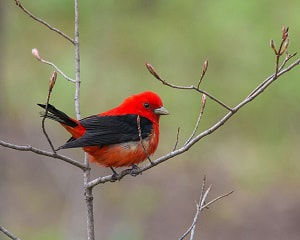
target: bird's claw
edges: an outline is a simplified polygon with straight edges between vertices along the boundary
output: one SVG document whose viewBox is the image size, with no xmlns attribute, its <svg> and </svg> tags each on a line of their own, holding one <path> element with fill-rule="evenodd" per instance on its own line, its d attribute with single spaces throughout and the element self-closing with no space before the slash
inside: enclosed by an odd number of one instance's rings
<svg viewBox="0 0 300 240">
<path fill-rule="evenodd" d="M 119 174 L 113 169 L 115 168 L 110 167 L 113 172 L 112 177 L 111 175 L 111 180 L 109 181 L 113 182 L 117 181 L 119 178 Z"/>
<path fill-rule="evenodd" d="M 139 172 L 140 169 L 137 165 L 133 164 L 131 169 L 129 169 L 129 173 L 130 175 L 135 177 L 142 174 L 143 173 Z"/>
</svg>

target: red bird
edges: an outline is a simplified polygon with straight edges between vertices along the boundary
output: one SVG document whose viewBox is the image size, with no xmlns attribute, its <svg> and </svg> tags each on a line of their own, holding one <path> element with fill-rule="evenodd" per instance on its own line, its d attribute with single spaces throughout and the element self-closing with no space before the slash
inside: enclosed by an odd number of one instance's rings
<svg viewBox="0 0 300 240">
<path fill-rule="evenodd" d="M 161 98 L 156 94 L 152 92 L 143 92 L 129 97 L 124 100 L 122 104 L 117 107 L 102 113 L 88 117 L 78 121 L 70 117 L 64 113 L 58 110 L 52 105 L 48 104 L 47 118 L 52 119 L 60 123 L 72 136 L 66 143 L 58 149 L 62 149 L 82 147 L 84 151 L 88 153 L 90 162 L 95 162 L 105 167 L 109 167 L 114 171 L 113 167 L 134 166 L 144 160 L 155 152 L 157 148 L 159 139 L 159 121 L 160 115 L 166 115 L 170 113 L 163 106 Z M 37 104 L 41 107 L 45 109 L 45 104 Z M 46 114 L 42 112 L 42 117 Z"/>
</svg>

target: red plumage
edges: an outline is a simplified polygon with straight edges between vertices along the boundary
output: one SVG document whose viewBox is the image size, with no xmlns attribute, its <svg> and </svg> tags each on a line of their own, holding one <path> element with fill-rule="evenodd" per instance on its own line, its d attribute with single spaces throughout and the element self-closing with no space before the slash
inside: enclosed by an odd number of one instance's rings
<svg viewBox="0 0 300 240">
<path fill-rule="evenodd" d="M 51 105 L 48 105 L 48 111 L 46 117 L 54 120 L 60 123 L 72 136 L 60 149 L 69 148 L 82 147 L 84 151 L 88 153 L 90 162 L 94 162 L 106 167 L 118 167 L 131 166 L 141 162 L 156 151 L 159 140 L 159 121 L 160 115 L 165 115 L 169 113 L 163 106 L 161 98 L 156 94 L 152 92 L 144 92 L 139 94 L 130 96 L 124 100 L 122 104 L 117 107 L 107 111 L 78 121 L 68 116 Z M 45 105 L 39 104 L 38 105 L 45 108 Z"/>
</svg>

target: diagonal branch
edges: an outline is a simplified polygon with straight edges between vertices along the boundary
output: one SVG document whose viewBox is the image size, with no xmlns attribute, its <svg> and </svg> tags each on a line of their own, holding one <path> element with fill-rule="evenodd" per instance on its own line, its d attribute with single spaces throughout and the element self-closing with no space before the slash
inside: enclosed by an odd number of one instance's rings
<svg viewBox="0 0 300 240">
<path fill-rule="evenodd" d="M 0 231 L 2 232 L 8 237 L 13 240 L 21 240 L 19 238 L 15 236 L 5 228 L 4 227 L 0 225 Z"/>
<path fill-rule="evenodd" d="M 202 102 L 201 109 L 199 113 L 198 118 L 196 122 L 196 125 L 191 135 L 188 139 L 184 144 L 185 145 L 191 141 L 195 135 L 197 131 L 201 120 L 204 112 L 204 110 L 206 103 L 206 96 L 204 93 L 202 96 Z"/>
<path fill-rule="evenodd" d="M 16 5 L 24 12 L 30 17 L 34 19 L 36 21 L 42 24 L 47 27 L 51 30 L 57 33 L 69 41 L 74 45 L 75 45 L 75 41 L 70 37 L 63 32 L 59 30 L 58 29 L 53 27 L 45 21 L 35 16 L 29 11 L 21 4 L 20 0 L 15 0 Z"/>
<path fill-rule="evenodd" d="M 76 82 L 75 80 L 69 77 L 60 69 L 53 63 L 49 61 L 45 60 L 44 59 L 40 57 L 39 52 L 35 47 L 33 50 L 32 48 L 32 55 L 39 61 L 43 63 L 51 66 L 67 80 L 74 83 Z"/>
<path fill-rule="evenodd" d="M 59 159 L 68 163 L 72 165 L 80 168 L 84 170 L 86 169 L 86 166 L 80 162 L 68 157 L 52 152 L 45 151 L 31 146 L 29 145 L 22 145 L 24 146 L 12 144 L 4 141 L 0 140 L 0 145 L 7 148 L 14 149 L 20 151 L 27 151 L 35 153 L 39 155 L 41 155 L 54 158 Z"/>
</svg>

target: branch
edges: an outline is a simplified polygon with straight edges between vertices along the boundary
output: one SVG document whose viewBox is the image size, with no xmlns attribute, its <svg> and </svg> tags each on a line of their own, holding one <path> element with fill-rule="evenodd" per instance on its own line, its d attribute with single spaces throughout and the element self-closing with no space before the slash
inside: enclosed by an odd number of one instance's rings
<svg viewBox="0 0 300 240">
<path fill-rule="evenodd" d="M 34 19 L 36 21 L 47 27 L 51 30 L 57 33 L 69 41 L 74 45 L 75 45 L 75 43 L 73 39 L 61 31 L 53 27 L 45 21 L 35 16 L 25 8 L 23 6 L 19 0 L 15 0 L 16 5 L 25 13 L 30 17 Z"/>
<path fill-rule="evenodd" d="M 206 177 L 204 177 L 202 184 L 202 186 L 199 200 L 197 204 L 196 205 L 196 213 L 194 217 L 193 221 L 191 225 L 188 229 L 179 239 L 179 240 L 183 240 L 189 233 L 190 235 L 190 240 L 194 239 L 195 228 L 199 218 L 201 212 L 206 208 L 207 208 L 214 203 L 219 200 L 223 198 L 228 196 L 234 192 L 232 191 L 227 193 L 219 196 L 207 203 L 205 203 L 208 195 L 212 187 L 212 185 L 210 185 L 205 191 Z"/>
<path fill-rule="evenodd" d="M 44 59 L 40 57 L 38 50 L 35 48 L 33 49 L 32 50 L 32 55 L 39 61 L 43 63 L 51 66 L 67 80 L 74 83 L 76 82 L 75 80 L 69 77 L 53 63 L 49 61 L 45 60 Z"/>
<path fill-rule="evenodd" d="M 197 120 L 196 125 L 191 135 L 188 139 L 184 144 L 185 145 L 189 143 L 193 138 L 195 135 L 197 131 L 201 120 L 204 112 L 204 110 L 206 103 L 206 96 L 204 93 L 202 96 L 202 102 L 201 109 L 199 113 L 199 115 Z"/>
<path fill-rule="evenodd" d="M 53 152 L 56 153 L 56 150 L 55 150 L 52 142 L 47 132 L 46 133 L 45 122 L 47 115 L 48 111 L 48 107 L 51 95 L 51 93 L 55 84 L 57 76 L 57 72 L 54 71 L 50 79 L 48 90 L 48 93 L 45 108 L 45 114 L 43 115 L 42 122 L 42 129 L 45 136 Z"/>
<path fill-rule="evenodd" d="M 13 240 L 21 240 L 19 238 L 15 236 L 7 230 L 7 229 L 0 225 L 0 231 L 2 232 L 8 237 Z"/>
<path fill-rule="evenodd" d="M 80 77 L 80 53 L 79 34 L 79 17 L 78 0 L 75 0 L 75 7 L 74 5 L 75 11 L 75 39 L 74 43 L 75 47 L 75 75 L 76 82 L 75 80 L 76 85 L 75 96 L 75 110 L 77 118 L 77 120 L 80 120 L 81 119 L 80 112 L 80 82 L 81 84 Z"/>
<path fill-rule="evenodd" d="M 92 188 L 88 187 L 88 184 L 91 180 L 91 170 L 89 166 L 88 154 L 85 152 L 84 164 L 85 168 L 83 173 L 84 193 L 86 206 L 87 228 L 87 236 L 88 240 L 95 240 L 94 222 L 93 199 L 93 195 Z M 77 120 L 81 120 L 80 107 L 80 86 L 81 82 L 80 77 L 80 55 L 79 32 L 79 9 L 78 0 L 74 0 L 74 11 L 75 17 L 74 21 L 75 35 L 74 43 L 75 47 L 75 96 L 74 100 L 75 102 L 75 109 Z"/>
<path fill-rule="evenodd" d="M 86 169 L 86 166 L 80 162 L 65 156 L 52 152 L 45 151 L 31 146 L 30 145 L 26 145 L 22 146 L 13 144 L 0 140 L 0 145 L 4 147 L 20 151 L 28 151 L 41 155 L 54 158 L 59 159 L 68 163 L 72 165 L 80 168 L 84 170 Z"/>
<path fill-rule="evenodd" d="M 208 62 L 206 59 L 203 66 L 203 71 L 199 81 L 196 88 L 194 85 L 188 86 L 180 86 L 172 84 L 161 78 L 156 71 L 152 65 L 147 62 L 146 61 L 146 66 L 149 72 L 158 80 L 165 85 L 170 87 L 172 88 L 186 90 L 193 90 L 203 94 L 207 96 L 220 105 L 226 109 L 230 111 L 232 111 L 232 109 L 220 100 L 213 96 L 207 92 L 199 88 L 203 78 L 207 70 L 208 66 Z"/>
</svg>

